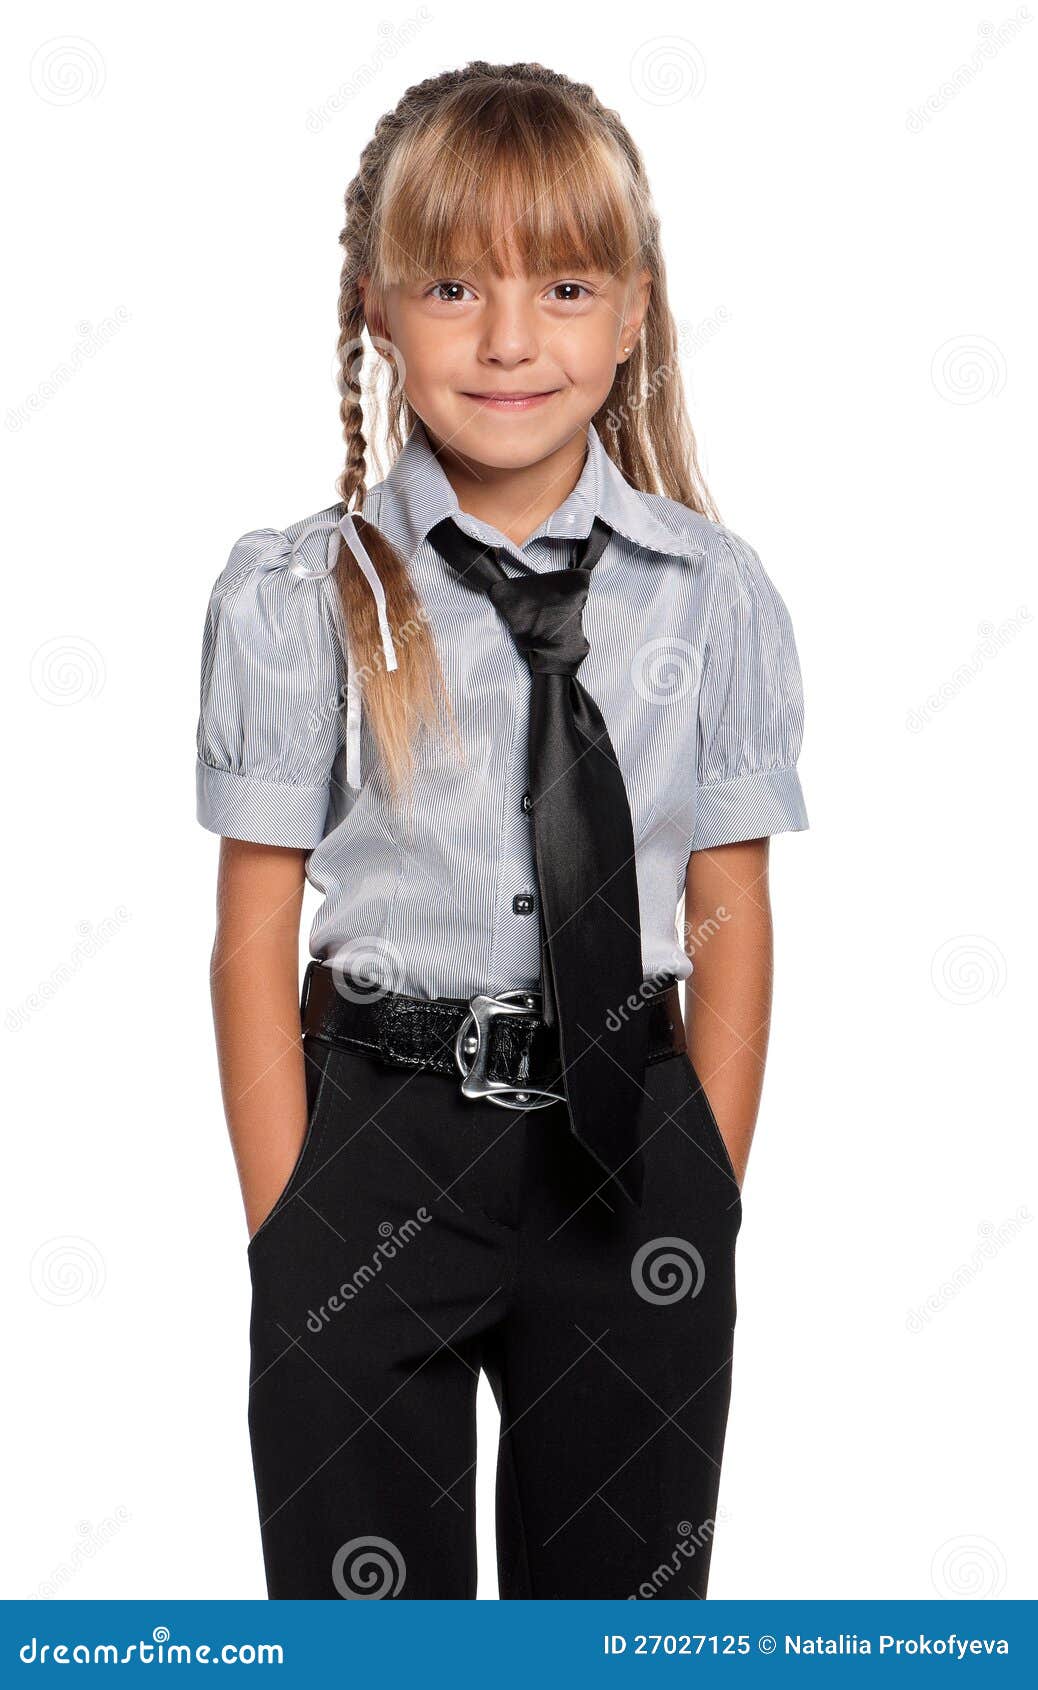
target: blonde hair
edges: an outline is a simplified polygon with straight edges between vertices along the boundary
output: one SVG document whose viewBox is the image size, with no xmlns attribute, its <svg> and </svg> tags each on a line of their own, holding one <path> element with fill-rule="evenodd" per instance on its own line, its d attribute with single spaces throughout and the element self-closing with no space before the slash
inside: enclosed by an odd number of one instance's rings
<svg viewBox="0 0 1038 1690">
<path fill-rule="evenodd" d="M 709 517 L 717 515 L 701 475 L 679 374 L 677 332 L 667 299 L 658 225 L 640 152 L 616 113 L 602 106 L 591 88 L 536 64 L 496 65 L 475 61 L 412 86 L 379 121 L 346 192 L 339 311 L 340 412 L 347 459 L 337 487 L 382 578 L 399 666 L 391 673 L 385 667 L 374 598 L 344 546 L 336 571 L 350 649 L 390 788 L 396 794 L 412 780 L 414 731 L 422 726 L 442 731 L 441 706 L 456 733 L 432 633 L 411 580 L 408 562 L 377 527 L 359 515 L 366 491 L 367 446 L 359 386 L 366 304 L 358 282 L 367 276 L 368 311 L 377 310 L 383 288 L 455 273 L 482 259 L 497 276 L 565 269 L 577 262 L 627 278 L 645 266 L 652 276 L 646 316 L 632 357 L 618 364 L 613 385 L 593 421 L 611 458 L 634 487 L 661 493 Z M 397 381 L 378 420 L 394 456 L 418 419 Z"/>
</svg>

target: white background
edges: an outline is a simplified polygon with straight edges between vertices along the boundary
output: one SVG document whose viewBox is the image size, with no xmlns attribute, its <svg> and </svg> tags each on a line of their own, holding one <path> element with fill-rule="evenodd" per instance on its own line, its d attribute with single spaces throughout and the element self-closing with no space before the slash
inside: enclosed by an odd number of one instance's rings
<svg viewBox="0 0 1038 1690">
<path fill-rule="evenodd" d="M 35 6 L 9 19 L 2 85 L 10 250 L 5 272 L 5 765 L 10 793 L 3 956 L 8 1140 L 4 1205 L 6 1596 L 245 1597 L 265 1595 L 246 1424 L 249 1289 L 244 1222 L 220 1101 L 207 992 L 218 842 L 194 822 L 194 739 L 202 620 L 209 589 L 240 532 L 289 523 L 333 501 L 341 457 L 332 369 L 343 191 L 378 118 L 411 83 L 471 58 L 538 60 L 591 83 L 643 149 L 663 227 L 672 310 L 693 338 L 683 369 L 708 479 L 726 521 L 756 546 L 792 612 L 805 680 L 808 724 L 801 770 L 813 828 L 772 847 L 778 978 L 769 1077 L 744 1197 L 735 1378 L 710 1595 L 717 1597 L 1022 1597 L 1035 1594 L 1032 1359 L 1035 1257 L 1032 741 L 1023 729 L 1038 646 L 1033 509 L 1035 345 L 1029 211 L 1038 20 L 970 5 L 650 5 L 615 19 L 537 2 L 515 9 L 432 4 L 369 13 L 334 5 Z M 492 1491 L 496 1414 L 485 1381 L 480 1392 L 480 1595 L 494 1597 Z"/>
</svg>

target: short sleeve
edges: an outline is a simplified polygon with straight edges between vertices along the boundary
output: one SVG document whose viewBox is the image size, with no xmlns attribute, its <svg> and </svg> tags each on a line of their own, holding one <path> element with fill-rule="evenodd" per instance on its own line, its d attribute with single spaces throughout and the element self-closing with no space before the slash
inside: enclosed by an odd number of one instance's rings
<svg viewBox="0 0 1038 1690">
<path fill-rule="evenodd" d="M 340 731 L 341 649 L 331 594 L 337 591 L 334 576 L 296 561 L 291 541 L 281 530 L 252 530 L 237 541 L 211 592 L 203 634 L 196 770 L 197 819 L 203 827 L 221 835 L 257 843 L 311 849 L 324 837 Z"/>
<path fill-rule="evenodd" d="M 804 717 L 801 678 L 792 628 L 786 607 L 752 547 L 731 531 L 720 528 L 721 545 L 712 590 L 700 690 L 697 753 L 697 804 L 692 851 L 809 827 L 797 766 Z"/>
</svg>

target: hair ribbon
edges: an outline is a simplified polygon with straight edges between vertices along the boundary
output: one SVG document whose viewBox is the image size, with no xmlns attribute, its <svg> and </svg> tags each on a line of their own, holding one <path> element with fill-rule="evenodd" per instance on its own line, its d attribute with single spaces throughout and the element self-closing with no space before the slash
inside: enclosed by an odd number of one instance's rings
<svg viewBox="0 0 1038 1690">
<path fill-rule="evenodd" d="M 334 569 L 342 539 L 346 543 L 367 581 L 376 603 L 379 627 L 387 670 L 392 671 L 399 667 L 388 619 L 385 591 L 376 567 L 361 539 L 352 512 L 346 512 L 330 536 L 327 563 L 328 572 Z M 360 741 L 362 712 L 362 691 L 357 674 L 352 648 L 347 655 L 346 744 L 346 779 L 351 788 L 359 790 L 361 783 Z"/>
</svg>

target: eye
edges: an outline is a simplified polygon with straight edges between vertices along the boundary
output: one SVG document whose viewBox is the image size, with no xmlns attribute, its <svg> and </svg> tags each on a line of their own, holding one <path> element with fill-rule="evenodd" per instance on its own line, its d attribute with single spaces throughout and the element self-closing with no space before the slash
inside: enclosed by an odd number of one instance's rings
<svg viewBox="0 0 1038 1690">
<path fill-rule="evenodd" d="M 439 302 L 448 303 L 460 302 L 457 297 L 458 292 L 472 291 L 465 288 L 465 284 L 452 280 L 438 280 L 427 291 L 425 297 L 435 299 Z M 445 298 L 439 293 L 439 289 L 454 290 L 454 298 Z"/>
<path fill-rule="evenodd" d="M 569 281 L 565 281 L 554 285 L 548 292 L 553 295 L 559 290 L 568 290 L 568 297 L 558 302 L 565 303 L 575 303 L 579 302 L 576 296 L 578 292 L 592 297 L 593 290 L 586 285 Z"/>
</svg>

